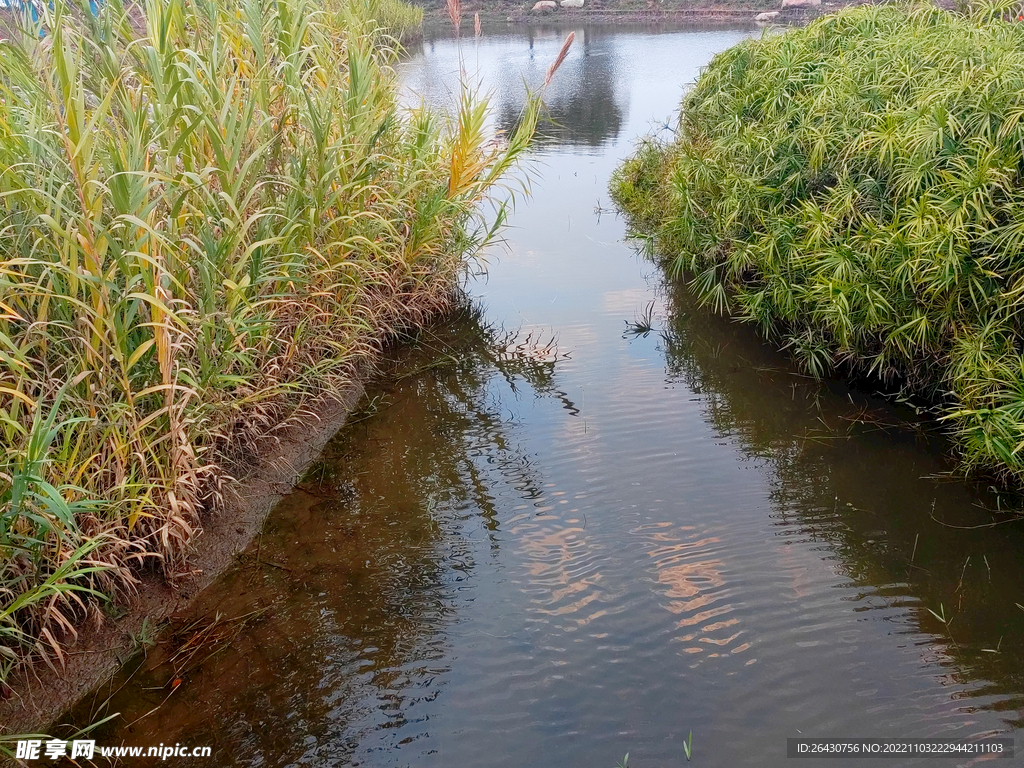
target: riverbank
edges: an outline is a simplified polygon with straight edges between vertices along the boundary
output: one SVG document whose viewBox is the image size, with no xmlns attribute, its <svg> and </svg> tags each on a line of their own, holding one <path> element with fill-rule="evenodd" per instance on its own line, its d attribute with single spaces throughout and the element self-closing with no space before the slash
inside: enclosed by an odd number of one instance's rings
<svg viewBox="0 0 1024 768">
<path fill-rule="evenodd" d="M 575 24 L 632 25 L 667 23 L 698 27 L 705 25 L 732 25 L 753 22 L 753 17 L 762 11 L 726 8 L 645 10 L 586 10 L 566 9 L 551 13 L 533 13 L 527 9 L 515 8 L 507 13 L 491 9 L 479 11 L 482 27 L 486 32 L 512 25 L 549 25 L 553 23 Z M 450 34 L 450 25 L 446 26 L 444 17 L 438 13 L 424 13 L 424 30 L 428 32 L 447 29 Z M 472 14 L 469 22 L 462 31 L 466 34 L 473 35 Z M 787 14 L 794 21 L 805 18 L 805 14 Z"/>
<path fill-rule="evenodd" d="M 20 722 L 33 731 L 114 665 L 129 635 L 170 612 L 225 565 L 250 537 L 275 496 L 338 425 L 385 342 L 404 329 L 419 327 L 450 307 L 468 262 L 496 230 L 476 219 L 479 207 L 527 148 L 537 113 L 532 101 L 505 143 L 493 142 L 486 128 L 487 104 L 464 97 L 451 127 L 427 111 L 399 108 L 393 38 L 422 17 L 418 10 L 391 0 L 314 7 L 301 0 L 254 6 L 245 2 L 172 3 L 145 8 L 106 2 L 97 20 L 87 9 L 60 3 L 44 11 L 37 28 L 10 36 L 0 75 L 11 97 L 0 102 L 1 207 L 9 244 L 0 261 L 0 598 L 0 673 L 4 734 Z M 44 661 L 55 675 L 36 674 Z"/>
<path fill-rule="evenodd" d="M 645 140 L 612 181 L 612 194 L 672 277 L 690 276 L 689 283 L 709 306 L 753 324 L 789 351 L 817 378 L 838 370 L 865 373 L 933 401 L 957 442 L 963 469 L 989 475 L 1018 490 L 1024 483 L 1022 400 L 1024 361 L 1020 351 L 1021 222 L 1024 210 L 1020 187 L 1022 87 L 1019 76 L 1024 28 L 992 9 L 961 15 L 923 4 L 912 8 L 880 7 L 849 9 L 788 34 L 751 41 L 717 57 L 684 100 L 679 128 L 674 141 Z"/>
<path fill-rule="evenodd" d="M 865 0 L 825 2 L 815 7 L 781 9 L 781 3 L 770 0 L 738 0 L 734 2 L 685 2 L 681 0 L 669 0 L 655 4 L 643 2 L 587 2 L 583 8 L 561 8 L 551 11 L 532 11 L 534 4 L 512 0 L 495 3 L 470 0 L 462 5 L 463 17 L 462 34 L 474 35 L 474 17 L 479 16 L 483 31 L 492 31 L 512 25 L 542 25 L 554 23 L 577 24 L 627 25 L 671 24 L 696 28 L 753 24 L 759 14 L 774 14 L 759 24 L 799 25 L 842 8 L 870 3 Z M 424 3 L 424 30 L 428 33 L 442 31 L 449 33 L 451 28 L 444 4 Z"/>
<path fill-rule="evenodd" d="M 345 388 L 305 407 L 254 445 L 259 462 L 241 468 L 221 510 L 205 520 L 202 534 L 196 536 L 188 554 L 187 570 L 173 585 L 157 574 L 142 575 L 133 595 L 118 606 L 120 617 L 109 617 L 99 626 L 78 627 L 79 636 L 65 652 L 64 664 L 56 668 L 22 665 L 7 682 L 12 695 L 0 702 L 0 721 L 5 725 L 3 734 L 51 731 L 69 707 L 113 676 L 122 665 L 140 650 L 140 639 L 147 638 L 168 619 L 186 609 L 203 589 L 235 562 L 235 558 L 252 542 L 274 505 L 291 490 L 330 439 L 343 426 L 364 392 L 364 382 L 376 375 L 376 369 L 368 360 Z"/>
</svg>

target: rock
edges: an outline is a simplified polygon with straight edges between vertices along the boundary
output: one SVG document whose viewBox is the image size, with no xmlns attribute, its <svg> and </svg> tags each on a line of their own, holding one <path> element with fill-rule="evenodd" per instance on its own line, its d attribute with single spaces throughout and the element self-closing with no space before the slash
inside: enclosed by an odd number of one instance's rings
<svg viewBox="0 0 1024 768">
<path fill-rule="evenodd" d="M 567 8 L 571 9 L 582 8 L 585 0 L 561 0 L 560 5 L 563 8 Z"/>
<path fill-rule="evenodd" d="M 821 7 L 821 0 L 782 0 L 782 9 L 791 8 L 804 8 Z"/>
<path fill-rule="evenodd" d="M 769 22 L 773 21 L 780 15 L 780 11 L 771 11 L 767 12 L 758 13 L 754 18 L 754 22 Z"/>
<path fill-rule="evenodd" d="M 541 0 L 533 5 L 532 12 L 548 13 L 557 9 L 557 3 L 553 0 Z"/>
</svg>

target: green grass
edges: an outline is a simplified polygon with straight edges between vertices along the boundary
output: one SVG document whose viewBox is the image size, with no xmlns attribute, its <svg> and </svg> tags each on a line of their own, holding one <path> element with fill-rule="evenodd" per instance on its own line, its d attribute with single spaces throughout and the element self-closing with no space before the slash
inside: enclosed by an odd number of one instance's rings
<svg viewBox="0 0 1024 768">
<path fill-rule="evenodd" d="M 111 0 L 94 19 L 84 5 L 58 0 L 37 29 L 26 29 L 0 44 L 0 543 L 0 683 L 27 654 L 58 661 L 77 624 L 104 600 L 132 590 L 143 567 L 175 578 L 206 512 L 221 505 L 232 465 L 250 460 L 255 440 L 312 398 L 341 391 L 357 366 L 399 327 L 416 325 L 448 307 L 468 260 L 495 229 L 480 220 L 480 207 L 528 147 L 538 108 L 532 100 L 516 133 L 496 143 L 486 126 L 487 104 L 464 89 L 459 113 L 450 121 L 421 109 L 400 109 L 392 64 L 399 53 L 395 38 L 417 23 L 422 13 L 394 0 L 152 0 L 132 8 Z"/>
<path fill-rule="evenodd" d="M 360 15 L 374 20 L 376 24 L 397 40 L 404 40 L 409 37 L 418 35 L 423 21 L 423 9 L 415 5 L 398 0 L 364 0 L 365 5 L 360 11 Z"/>
<path fill-rule="evenodd" d="M 1024 292 L 1024 24 L 1015 22 L 1017 7 L 1008 4 L 952 14 L 929 5 L 887 5 L 847 9 L 799 29 L 747 41 L 717 56 L 685 97 L 676 136 L 669 142 L 646 139 L 612 179 L 613 196 L 672 276 L 684 277 L 707 305 L 747 321 L 790 350 L 809 372 L 821 377 L 838 368 L 869 373 L 928 396 L 941 405 L 966 469 L 994 473 L 1013 486 L 1024 487 L 1024 355 L 1022 351 Z"/>
</svg>

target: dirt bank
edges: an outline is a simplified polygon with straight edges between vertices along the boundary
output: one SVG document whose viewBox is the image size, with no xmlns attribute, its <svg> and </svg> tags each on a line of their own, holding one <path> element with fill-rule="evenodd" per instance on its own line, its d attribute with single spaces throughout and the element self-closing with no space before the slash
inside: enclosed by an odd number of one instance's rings
<svg viewBox="0 0 1024 768">
<path fill-rule="evenodd" d="M 0 701 L 0 720 L 6 733 L 21 733 L 51 730 L 61 715 L 91 690 L 111 676 L 136 650 L 134 638 L 139 636 L 146 621 L 153 625 L 183 610 L 200 591 L 225 570 L 258 533 L 268 513 L 320 453 L 324 445 L 343 425 L 362 395 L 365 381 L 376 372 L 372 364 L 364 364 L 346 389 L 337 396 L 311 404 L 261 441 L 257 452 L 263 458 L 240 477 L 222 511 L 206 520 L 202 534 L 196 537 L 188 575 L 173 587 L 155 575 L 146 575 L 136 597 L 120 608 L 125 614 L 119 618 L 105 620 L 101 626 L 80 627 L 78 640 L 65 652 L 66 664 L 58 671 L 39 664 L 23 668 L 11 678 L 6 700 Z"/>
</svg>

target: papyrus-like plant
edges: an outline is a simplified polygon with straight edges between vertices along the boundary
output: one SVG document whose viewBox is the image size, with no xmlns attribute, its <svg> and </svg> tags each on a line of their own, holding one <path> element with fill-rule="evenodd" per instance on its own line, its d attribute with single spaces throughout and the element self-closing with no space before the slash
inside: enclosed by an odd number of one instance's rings
<svg viewBox="0 0 1024 768">
<path fill-rule="evenodd" d="M 956 15 L 930 5 L 858 7 L 825 17 L 804 28 L 748 41 L 716 57 L 684 99 L 677 137 L 667 145 L 648 139 L 616 175 L 612 191 L 640 231 L 651 237 L 671 274 L 691 273 L 693 286 L 708 304 L 754 323 L 790 348 L 811 373 L 821 376 L 839 364 L 852 365 L 926 393 L 944 405 L 946 418 L 955 429 L 966 466 L 995 471 L 1017 486 L 1024 483 L 1024 35 L 1018 11 L 1006 3 Z"/>
</svg>

